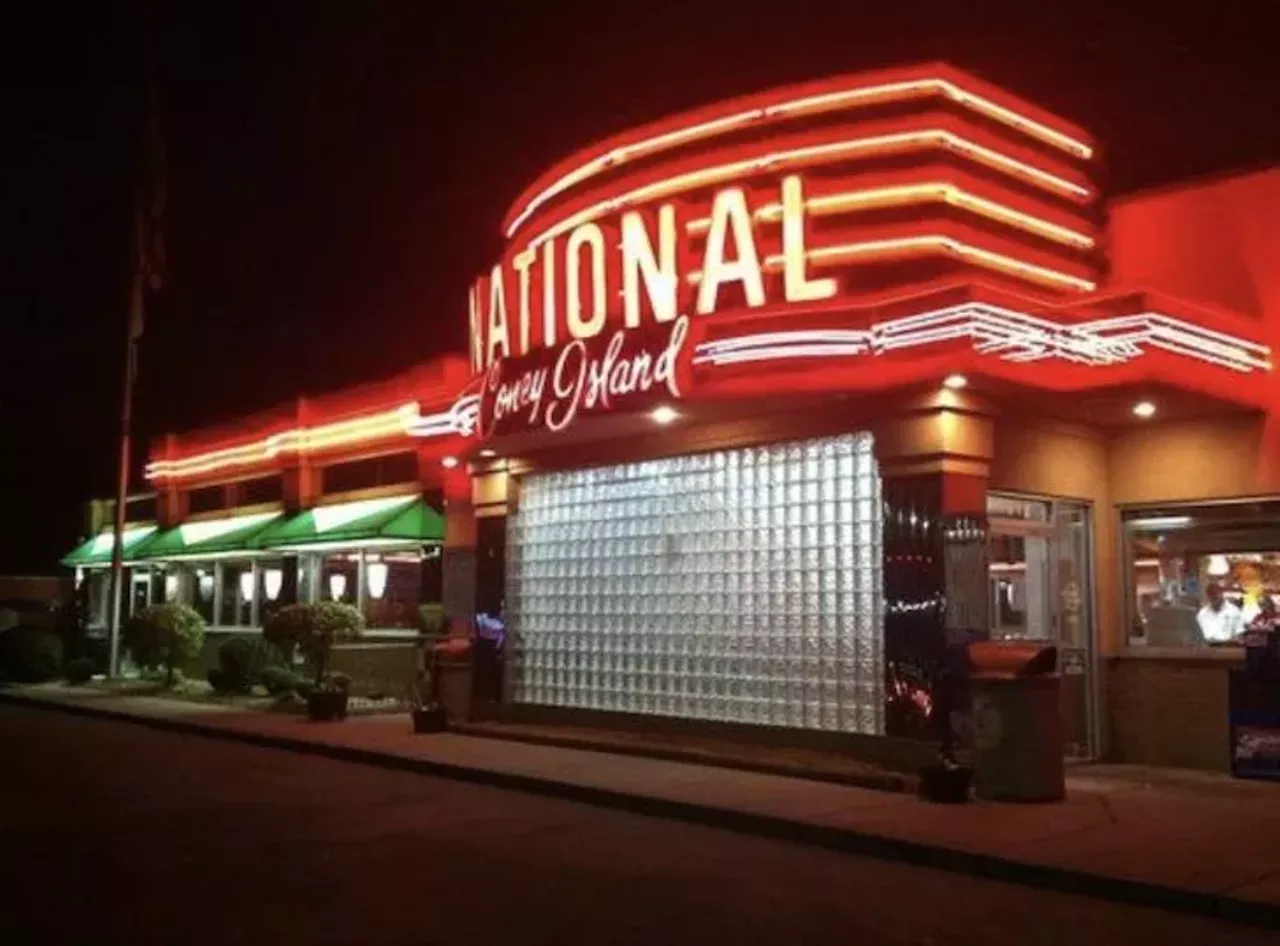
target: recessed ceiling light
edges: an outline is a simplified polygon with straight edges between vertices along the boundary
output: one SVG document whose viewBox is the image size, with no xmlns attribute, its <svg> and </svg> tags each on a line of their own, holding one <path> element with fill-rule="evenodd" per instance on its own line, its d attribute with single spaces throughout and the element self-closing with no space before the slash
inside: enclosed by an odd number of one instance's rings
<svg viewBox="0 0 1280 946">
<path fill-rule="evenodd" d="M 967 378 L 961 374 L 951 374 L 944 379 L 943 384 L 946 388 L 954 390 L 964 388 L 967 384 Z"/>
<path fill-rule="evenodd" d="M 450 469 L 458 466 L 459 461 L 456 457 L 450 456 L 446 456 L 441 461 L 442 466 Z"/>
<path fill-rule="evenodd" d="M 649 414 L 653 421 L 661 425 L 666 425 L 671 423 L 680 416 L 673 408 L 664 405 L 656 408 Z"/>
<path fill-rule="evenodd" d="M 492 458 L 496 456 L 496 451 L 487 448 L 483 449 L 479 452 L 479 456 L 483 458 Z"/>
<path fill-rule="evenodd" d="M 1155 404 L 1149 401 L 1140 401 L 1133 406 L 1132 410 L 1134 415 L 1142 419 L 1150 418 L 1155 415 L 1157 409 Z"/>
</svg>

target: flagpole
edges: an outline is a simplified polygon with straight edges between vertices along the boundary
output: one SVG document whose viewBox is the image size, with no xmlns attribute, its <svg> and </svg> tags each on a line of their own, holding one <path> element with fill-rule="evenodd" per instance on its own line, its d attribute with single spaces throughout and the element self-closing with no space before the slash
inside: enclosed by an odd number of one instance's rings
<svg viewBox="0 0 1280 946">
<path fill-rule="evenodd" d="M 133 396 L 137 370 L 137 345 L 143 323 L 146 279 L 143 244 L 144 232 L 140 207 L 135 207 L 134 240 L 131 285 L 126 327 L 124 374 L 122 389 L 118 475 L 114 519 L 111 570 L 111 591 L 109 675 L 119 677 L 119 650 L 123 587 L 123 541 L 131 460 Z"/>
</svg>

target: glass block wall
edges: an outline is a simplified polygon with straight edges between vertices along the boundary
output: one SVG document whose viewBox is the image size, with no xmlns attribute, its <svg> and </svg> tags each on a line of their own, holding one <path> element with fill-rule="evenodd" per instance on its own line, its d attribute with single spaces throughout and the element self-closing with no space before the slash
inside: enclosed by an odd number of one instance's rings
<svg viewBox="0 0 1280 946">
<path fill-rule="evenodd" d="M 882 517 L 879 480 L 869 433 L 648 461 L 612 467 L 530 475 L 522 481 L 519 508 L 508 520 L 506 698 L 516 702 L 799 728 L 878 734 L 883 731 L 883 591 L 881 567 Z"/>
</svg>

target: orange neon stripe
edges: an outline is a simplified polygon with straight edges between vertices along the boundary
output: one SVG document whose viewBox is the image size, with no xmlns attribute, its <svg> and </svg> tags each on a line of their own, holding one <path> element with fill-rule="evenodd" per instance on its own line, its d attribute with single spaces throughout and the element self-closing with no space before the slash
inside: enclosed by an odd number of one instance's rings
<svg viewBox="0 0 1280 946">
<path fill-rule="evenodd" d="M 785 167 L 806 166 L 863 153 L 881 153 L 927 145 L 947 147 L 990 167 L 1031 178 L 1047 189 L 1077 197 L 1089 196 L 1088 189 L 942 129 L 930 129 L 808 146 L 776 152 L 684 173 L 639 187 L 613 198 L 595 203 L 549 227 L 528 242 L 530 248 L 608 214 L 620 211 L 626 206 L 639 204 L 717 183 L 721 183 L 766 170 L 781 170 Z"/>
<path fill-rule="evenodd" d="M 805 202 L 806 211 L 817 216 L 831 215 L 853 210 L 900 206 L 929 201 L 939 201 L 957 206 L 1062 243 L 1088 250 L 1096 244 L 1092 237 L 979 196 L 947 182 L 930 182 L 918 184 L 846 192 L 809 198 Z M 758 209 L 752 214 L 760 222 L 778 222 L 782 216 L 782 204 L 775 201 Z M 709 217 L 687 222 L 686 229 L 689 234 L 704 234 L 710 227 Z"/>
<path fill-rule="evenodd" d="M 379 439 L 402 432 L 418 417 L 417 403 L 410 403 L 393 410 L 309 428 L 295 428 L 245 444 L 202 453 L 176 460 L 158 460 L 148 465 L 146 472 L 149 479 L 185 477 L 240 466 L 254 465 L 271 459 L 283 452 L 307 453 L 335 446 Z"/>
<path fill-rule="evenodd" d="M 937 92 L 956 102 L 1085 160 L 1093 157 L 1093 147 L 978 94 L 972 93 L 946 79 L 920 79 L 828 92 L 746 110 L 654 136 L 638 142 L 614 148 L 568 172 L 530 199 L 505 231 L 508 238 L 544 203 L 575 185 L 630 161 L 691 141 L 714 136 L 756 121 L 799 114 L 823 112 Z"/>
<path fill-rule="evenodd" d="M 1016 275 L 1027 280 L 1060 288 L 1065 287 L 1084 292 L 1094 291 L 1096 284 L 1088 280 L 977 247 L 944 235 L 923 235 L 813 248 L 805 253 L 806 260 L 816 267 L 872 258 L 913 255 L 930 252 L 950 253 L 987 268 Z M 779 253 L 765 257 L 762 266 L 768 272 L 781 271 L 784 265 L 784 257 Z M 692 271 L 686 278 L 692 284 L 698 284 L 702 278 L 702 271 Z"/>
</svg>

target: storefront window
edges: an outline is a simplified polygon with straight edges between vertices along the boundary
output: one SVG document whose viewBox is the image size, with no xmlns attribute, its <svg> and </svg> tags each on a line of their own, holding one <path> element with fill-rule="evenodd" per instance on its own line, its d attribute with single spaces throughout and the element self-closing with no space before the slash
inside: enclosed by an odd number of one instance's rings
<svg viewBox="0 0 1280 946">
<path fill-rule="evenodd" d="M 318 599 L 322 601 L 333 601 L 356 605 L 359 597 L 359 551 L 326 554 L 321 561 Z"/>
<path fill-rule="evenodd" d="M 179 572 L 179 580 L 181 599 L 199 613 L 208 625 L 215 624 L 215 567 L 213 563 L 193 564 L 185 565 Z"/>
<path fill-rule="evenodd" d="M 282 607 L 296 601 L 296 559 L 269 559 L 258 562 L 258 585 L 257 592 L 259 603 L 259 623 L 265 623 L 269 617 Z"/>
<path fill-rule="evenodd" d="M 607 468 L 529 475 L 521 483 L 520 506 L 509 520 L 506 591 L 508 696 L 519 702 L 789 727 L 875 734 L 883 733 L 883 519 L 880 484 L 870 435 L 857 435 L 641 462 Z"/>
<path fill-rule="evenodd" d="M 366 592 L 364 598 L 364 614 L 367 627 L 371 629 L 413 629 L 417 627 L 417 609 L 422 600 L 422 551 L 366 552 L 365 567 Z"/>
<path fill-rule="evenodd" d="M 1280 602 L 1280 501 L 1137 510 L 1126 512 L 1124 519 L 1125 557 L 1130 593 L 1130 644 L 1162 648 L 1242 645 L 1249 631 L 1274 623 L 1273 604 Z"/>
<path fill-rule="evenodd" d="M 247 562 L 223 563 L 221 567 L 221 609 L 219 625 L 227 627 L 253 627 L 253 604 L 256 590 L 252 564 Z"/>
</svg>

